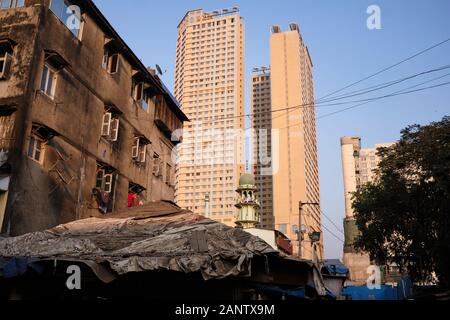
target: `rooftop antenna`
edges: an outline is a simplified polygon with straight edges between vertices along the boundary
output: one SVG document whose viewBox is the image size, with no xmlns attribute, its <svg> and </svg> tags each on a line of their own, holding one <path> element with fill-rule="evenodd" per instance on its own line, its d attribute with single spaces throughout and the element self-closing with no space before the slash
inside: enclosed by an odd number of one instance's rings
<svg viewBox="0 0 450 320">
<path fill-rule="evenodd" d="M 253 73 L 261 73 L 266 74 L 266 72 L 270 72 L 270 67 L 266 67 L 265 66 L 261 67 L 254 67 L 252 70 Z"/>
<path fill-rule="evenodd" d="M 161 76 L 165 73 L 168 71 L 166 69 L 163 73 L 162 69 L 159 64 L 156 64 L 156 69 L 159 75 Z"/>
</svg>

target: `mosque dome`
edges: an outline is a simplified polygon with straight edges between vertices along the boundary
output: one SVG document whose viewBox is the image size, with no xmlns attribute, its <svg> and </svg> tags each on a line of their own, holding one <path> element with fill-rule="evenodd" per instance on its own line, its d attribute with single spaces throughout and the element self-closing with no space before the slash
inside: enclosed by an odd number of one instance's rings
<svg viewBox="0 0 450 320">
<path fill-rule="evenodd" d="M 247 186 L 249 185 L 254 186 L 256 185 L 256 181 L 253 175 L 247 173 L 247 174 L 242 175 L 239 181 L 239 186 Z"/>
</svg>

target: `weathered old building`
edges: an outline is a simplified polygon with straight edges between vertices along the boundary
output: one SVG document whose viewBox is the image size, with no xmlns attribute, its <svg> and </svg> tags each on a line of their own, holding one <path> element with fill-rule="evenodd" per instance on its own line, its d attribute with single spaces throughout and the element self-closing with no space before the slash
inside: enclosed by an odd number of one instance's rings
<svg viewBox="0 0 450 320">
<path fill-rule="evenodd" d="M 91 1 L 45 0 L 0 0 L 0 227 L 4 235 L 17 235 L 44 229 L 63 223 L 157 200 L 174 200 L 174 166 L 171 154 L 174 147 L 180 140 L 182 123 L 188 120 L 168 90 L 156 75 L 144 66 Z"/>
</svg>

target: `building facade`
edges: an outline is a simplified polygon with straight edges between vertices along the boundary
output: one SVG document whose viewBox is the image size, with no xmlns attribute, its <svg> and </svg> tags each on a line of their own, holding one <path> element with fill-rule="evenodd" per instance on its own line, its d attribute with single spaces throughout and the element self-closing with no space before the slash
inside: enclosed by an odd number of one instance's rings
<svg viewBox="0 0 450 320">
<path fill-rule="evenodd" d="M 278 161 L 278 165 L 274 166 L 273 183 L 273 208 L 275 219 L 275 228 L 288 236 L 295 244 L 298 252 L 298 233 L 304 231 L 308 234 L 322 231 L 320 202 L 316 126 L 316 120 L 314 104 L 314 90 L 312 72 L 312 61 L 297 24 L 291 23 L 288 31 L 283 32 L 279 26 L 273 26 L 270 42 L 271 54 L 271 84 L 272 122 L 273 134 L 278 136 L 277 141 L 277 146 L 272 145 L 272 160 Z M 311 241 L 306 234 L 301 247 L 302 257 L 310 260 L 313 256 Z M 322 238 L 317 244 L 317 253 L 320 260 L 323 255 L 323 242 Z M 302 214 L 299 218 L 299 202 L 312 204 L 303 206 Z"/>
<path fill-rule="evenodd" d="M 237 7 L 207 13 L 200 9 L 188 12 L 178 26 L 175 85 L 174 91 L 183 111 L 191 119 L 191 123 L 185 125 L 183 143 L 179 151 L 179 161 L 177 167 L 176 201 L 180 206 L 203 215 L 207 208 L 211 218 L 231 226 L 234 225 L 236 212 L 235 203 L 235 187 L 244 171 L 245 151 L 244 136 L 244 26 Z"/>
<path fill-rule="evenodd" d="M 361 138 L 356 136 L 349 136 L 341 138 L 341 146 L 344 186 L 345 198 L 345 208 L 344 231 L 345 235 L 344 254 L 344 264 L 350 269 L 350 280 L 356 284 L 365 284 L 368 277 L 367 269 L 371 264 L 370 258 L 368 254 L 356 252 L 353 246 L 353 242 L 358 233 L 358 230 L 355 222 L 354 213 L 352 206 L 352 194 L 361 186 L 373 180 L 375 176 L 375 170 L 378 166 L 380 159 L 377 155 L 377 149 L 392 146 L 393 143 L 377 144 L 372 148 L 361 149 Z"/>
<path fill-rule="evenodd" d="M 252 128 L 251 151 L 253 172 L 256 182 L 256 187 L 258 191 L 258 197 L 260 201 L 260 214 L 261 218 L 260 227 L 269 230 L 275 229 L 273 210 L 273 174 L 271 157 L 272 151 L 271 145 L 272 143 L 272 120 L 270 68 L 263 67 L 261 68 L 255 68 L 251 78 L 251 102 Z"/>
<path fill-rule="evenodd" d="M 2 234 L 13 236 L 48 228 L 77 219 L 105 214 L 128 207 L 159 200 L 174 201 L 175 169 L 171 154 L 180 137 L 173 138 L 172 132 L 178 133 L 187 119 L 170 93 L 154 72 L 146 68 L 116 32 L 92 1 L 44 0 L 26 0 L 22 1 L 1 1 L 0 19 L 0 223 Z"/>
</svg>

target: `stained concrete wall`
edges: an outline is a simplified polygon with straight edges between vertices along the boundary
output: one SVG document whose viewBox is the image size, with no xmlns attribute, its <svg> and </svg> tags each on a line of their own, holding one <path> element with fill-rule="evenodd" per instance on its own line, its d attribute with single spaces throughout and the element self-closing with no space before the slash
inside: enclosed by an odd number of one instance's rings
<svg viewBox="0 0 450 320">
<path fill-rule="evenodd" d="M 12 177 L 5 217 L 2 230 L 6 235 L 17 235 L 50 227 L 80 218 L 101 215 L 91 192 L 96 183 L 97 163 L 103 163 L 116 169 L 118 176 L 114 197 L 114 209 L 127 208 L 128 184 L 132 182 L 147 188 L 143 195 L 146 201 L 173 200 L 174 189 L 164 176 L 152 175 L 152 160 L 154 151 L 175 170 L 170 156 L 174 144 L 155 126 L 155 105 L 150 103 L 149 113 L 139 107 L 131 96 L 131 77 L 136 71 L 145 72 L 132 60 L 132 54 L 122 47 L 118 74 L 111 75 L 102 67 L 105 39 L 112 32 L 106 29 L 99 16 L 83 13 L 84 22 L 81 40 L 75 37 L 72 33 L 49 9 L 49 0 L 28 0 L 24 8 L 0 10 L 0 38 L 10 38 L 16 42 L 11 77 L 6 81 L 0 81 L 0 106 L 16 105 L 13 141 L 8 159 L 11 169 L 9 173 Z M 54 99 L 50 98 L 39 90 L 46 49 L 55 52 L 70 64 L 58 72 Z M 51 139 L 45 147 L 42 163 L 38 163 L 26 156 L 32 129 L 38 122 L 60 134 Z M 114 105 L 122 111 L 118 141 L 113 143 L 101 137 L 101 125 L 106 105 Z M 147 148 L 147 160 L 144 165 L 136 164 L 131 155 L 133 139 L 137 135 L 144 135 L 151 143 Z M 71 178 L 69 183 L 64 183 L 53 169 L 58 160 L 63 164 L 65 173 Z M 168 108 L 167 103 L 162 106 Z"/>
</svg>

